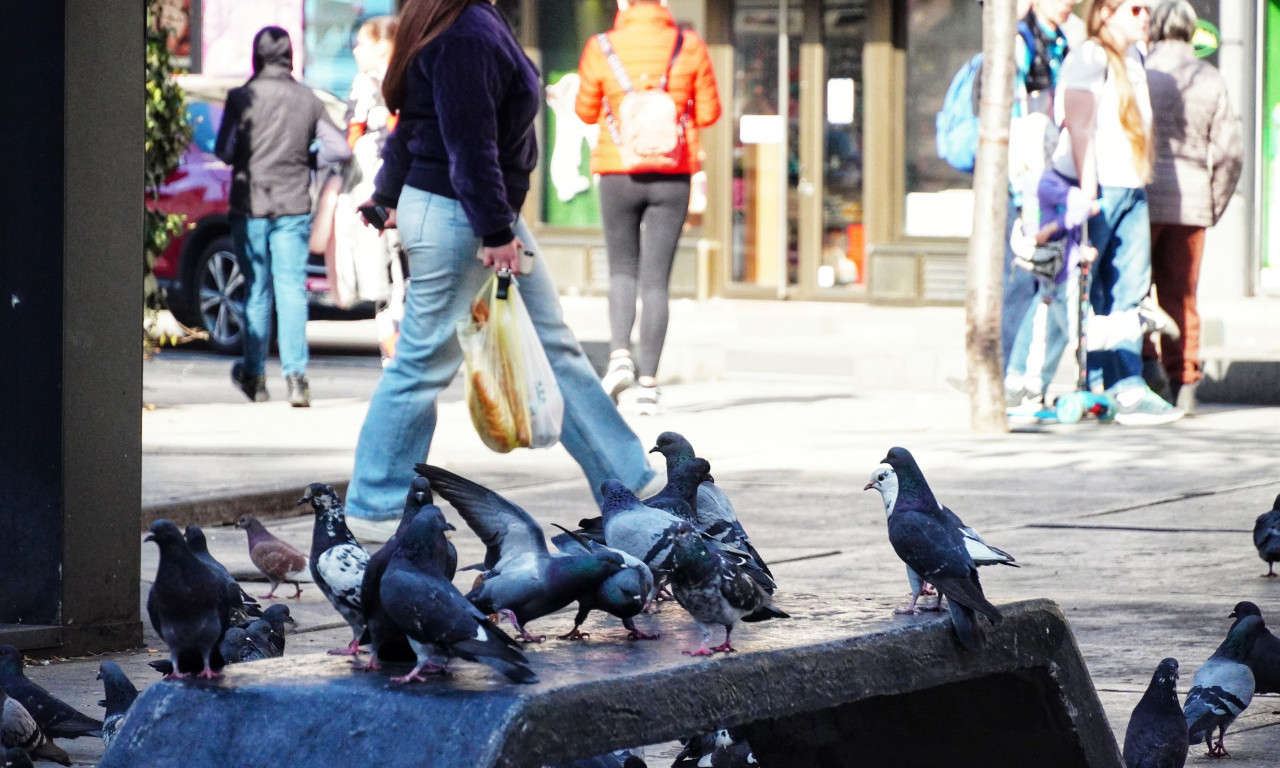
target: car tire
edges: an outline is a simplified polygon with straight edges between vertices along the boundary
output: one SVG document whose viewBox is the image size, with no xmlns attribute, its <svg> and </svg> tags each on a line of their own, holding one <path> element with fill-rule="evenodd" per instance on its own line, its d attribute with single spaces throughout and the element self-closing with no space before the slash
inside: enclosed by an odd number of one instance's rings
<svg viewBox="0 0 1280 768">
<path fill-rule="evenodd" d="M 223 235 L 211 241 L 203 250 L 195 263 L 188 289 L 188 305 L 192 307 L 198 325 L 209 333 L 207 344 L 212 349 L 223 354 L 241 354 L 245 321 L 244 309 L 247 287 L 245 278 L 239 267 L 231 236 Z"/>
</svg>

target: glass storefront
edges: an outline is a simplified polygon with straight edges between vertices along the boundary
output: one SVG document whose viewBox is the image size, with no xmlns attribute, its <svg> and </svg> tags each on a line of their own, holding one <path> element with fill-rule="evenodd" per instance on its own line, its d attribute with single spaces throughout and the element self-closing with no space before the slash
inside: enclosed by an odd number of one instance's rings
<svg viewBox="0 0 1280 768">
<path fill-rule="evenodd" d="M 848 286 L 865 282 L 865 239 L 862 208 L 863 196 L 863 108 L 865 104 L 862 57 L 868 26 L 866 0 L 837 0 L 824 3 L 823 13 L 825 86 L 824 91 L 822 198 L 823 237 L 816 279 L 818 287 Z"/>
</svg>

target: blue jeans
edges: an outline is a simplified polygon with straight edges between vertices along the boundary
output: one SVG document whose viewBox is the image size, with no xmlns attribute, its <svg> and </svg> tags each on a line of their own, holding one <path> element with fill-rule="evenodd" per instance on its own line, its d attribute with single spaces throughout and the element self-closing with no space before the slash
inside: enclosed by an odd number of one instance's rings
<svg viewBox="0 0 1280 768">
<path fill-rule="evenodd" d="M 308 307 L 305 286 L 305 270 L 309 254 L 310 214 L 262 218 L 231 214 L 229 220 L 240 269 L 246 280 L 247 290 L 245 313 L 243 364 L 246 373 L 255 376 L 263 374 L 270 343 L 273 310 L 279 322 L 277 336 L 279 352 L 284 376 L 307 373 L 308 353 L 306 334 Z"/>
<path fill-rule="evenodd" d="M 1044 355 L 1041 369 L 1039 394 L 1044 394 L 1055 375 L 1069 340 L 1068 301 L 1067 283 L 1040 283 L 1038 295 L 1048 303 L 1044 343 Z M 1034 333 L 1035 320 L 1040 300 L 1029 305 L 1016 335 L 1010 355 L 1006 363 L 1006 376 L 1023 377 L 1027 372 L 1027 364 Z"/>
<path fill-rule="evenodd" d="M 1014 254 L 1010 242 L 1014 224 L 1020 213 L 1020 208 L 1015 206 L 1012 195 L 1010 195 L 1006 220 L 1004 245 L 1005 251 L 1003 263 L 1002 284 L 1001 347 L 1005 374 L 1009 372 L 1015 340 L 1029 310 L 1034 309 L 1037 290 L 1036 278 L 1028 272 L 1013 266 Z"/>
<path fill-rule="evenodd" d="M 436 423 L 438 394 L 451 382 L 463 361 L 456 335 L 456 322 L 468 315 L 470 303 L 491 272 L 476 258 L 482 241 L 473 233 L 459 201 L 405 186 L 395 215 L 410 266 L 404 317 L 394 360 L 384 371 L 373 396 L 356 447 L 355 464 L 346 502 L 348 516 L 378 520 L 399 518 L 416 464 L 427 460 Z M 536 328 L 566 403 L 560 441 L 581 467 L 598 502 L 601 482 L 614 478 L 636 490 L 654 477 L 643 446 L 618 412 L 570 329 L 565 325 L 553 280 L 543 260 L 539 258 L 532 274 L 519 276 L 520 294 Z M 513 228 L 525 247 L 536 252 L 536 243 L 522 219 Z"/>
<path fill-rule="evenodd" d="M 1094 313 L 1087 325 L 1087 361 L 1091 385 L 1099 379 L 1107 391 L 1118 391 L 1146 384 L 1142 377 L 1142 336 L 1138 305 L 1149 291 L 1151 275 L 1149 214 L 1145 189 L 1100 187 L 1102 210 L 1088 221 L 1089 242 L 1099 251 L 1090 286 L 1090 302 Z"/>
</svg>

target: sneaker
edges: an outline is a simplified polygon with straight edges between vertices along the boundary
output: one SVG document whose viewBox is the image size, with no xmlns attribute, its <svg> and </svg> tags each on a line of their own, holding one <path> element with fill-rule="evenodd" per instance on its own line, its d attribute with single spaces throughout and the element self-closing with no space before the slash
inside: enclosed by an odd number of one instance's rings
<svg viewBox="0 0 1280 768">
<path fill-rule="evenodd" d="M 1196 399 L 1196 390 L 1199 382 L 1182 383 L 1177 390 L 1175 396 L 1175 403 L 1176 407 L 1182 410 L 1186 416 L 1190 417 L 1195 414 L 1197 400 Z"/>
<path fill-rule="evenodd" d="M 310 395 L 309 384 L 305 374 L 297 373 L 287 375 L 288 401 L 292 407 L 311 407 Z"/>
<path fill-rule="evenodd" d="M 254 376 L 246 373 L 242 362 L 235 362 L 231 370 L 231 378 L 236 385 L 251 402 L 265 402 L 269 400 L 265 373 Z"/>
<path fill-rule="evenodd" d="M 1178 340 L 1182 334 L 1175 320 L 1161 308 L 1155 295 L 1149 293 L 1139 304 L 1138 311 L 1144 335 L 1152 333 L 1160 333 L 1173 340 Z"/>
<path fill-rule="evenodd" d="M 606 372 L 601 381 L 603 387 L 615 404 L 619 401 L 619 395 L 633 384 L 635 380 L 635 368 L 631 357 L 618 357 L 610 359 Z"/>
<path fill-rule="evenodd" d="M 1123 425 L 1156 425 L 1169 423 L 1178 420 L 1185 415 L 1183 411 L 1171 405 L 1147 386 L 1130 388 L 1114 394 L 1118 406 L 1115 421 Z"/>
<path fill-rule="evenodd" d="M 355 517 L 347 515 L 345 519 L 347 527 L 358 540 L 365 543 L 385 543 L 396 531 L 400 522 L 400 518 L 390 518 L 377 520 Z"/>
<path fill-rule="evenodd" d="M 640 386 L 635 401 L 637 414 L 643 416 L 654 416 L 660 414 L 659 397 L 659 389 L 655 386 Z"/>
</svg>

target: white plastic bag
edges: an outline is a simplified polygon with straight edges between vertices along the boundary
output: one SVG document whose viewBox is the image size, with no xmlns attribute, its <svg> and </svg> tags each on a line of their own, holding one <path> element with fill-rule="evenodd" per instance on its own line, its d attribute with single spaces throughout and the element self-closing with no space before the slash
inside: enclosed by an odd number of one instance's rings
<svg viewBox="0 0 1280 768">
<path fill-rule="evenodd" d="M 558 443 L 563 417 L 564 403 L 549 362 L 538 338 L 533 323 L 520 297 L 517 280 L 504 271 L 501 276 L 495 274 L 484 284 L 472 303 L 470 316 L 458 321 L 457 333 L 463 354 L 466 373 L 466 394 L 472 421 L 482 441 L 495 452 L 506 452 L 518 447 L 543 448 Z"/>
</svg>

